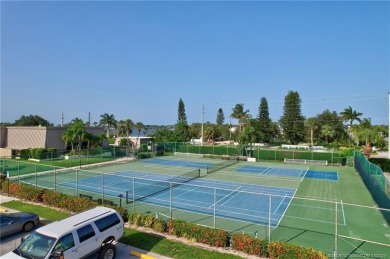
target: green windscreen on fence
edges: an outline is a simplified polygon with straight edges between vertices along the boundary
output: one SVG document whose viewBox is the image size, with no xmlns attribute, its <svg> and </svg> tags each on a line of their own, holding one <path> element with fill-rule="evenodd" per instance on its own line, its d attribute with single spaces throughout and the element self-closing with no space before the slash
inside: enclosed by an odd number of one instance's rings
<svg viewBox="0 0 390 259">
<path fill-rule="evenodd" d="M 368 161 L 362 153 L 355 151 L 354 158 L 355 169 L 358 171 L 364 182 L 367 188 L 378 205 L 380 207 L 386 209 L 390 209 L 390 202 L 389 191 L 385 189 L 389 186 L 388 179 L 384 175 L 382 171 L 379 167 L 372 163 Z M 390 213 L 384 213 L 384 217 L 385 217 L 388 223 L 390 223 Z"/>
</svg>

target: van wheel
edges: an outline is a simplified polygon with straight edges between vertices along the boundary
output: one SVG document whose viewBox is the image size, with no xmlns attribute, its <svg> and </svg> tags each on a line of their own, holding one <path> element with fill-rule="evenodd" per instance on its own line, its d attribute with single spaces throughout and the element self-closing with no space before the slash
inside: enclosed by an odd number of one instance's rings
<svg viewBox="0 0 390 259">
<path fill-rule="evenodd" d="M 116 247 L 114 245 L 110 244 L 106 244 L 106 245 L 102 247 L 101 252 L 100 250 L 98 259 L 114 259 L 116 254 Z"/>
<path fill-rule="evenodd" d="M 34 222 L 30 221 L 28 222 L 26 222 L 23 226 L 22 228 L 23 232 L 27 232 L 31 231 L 34 227 L 35 226 Z"/>
</svg>

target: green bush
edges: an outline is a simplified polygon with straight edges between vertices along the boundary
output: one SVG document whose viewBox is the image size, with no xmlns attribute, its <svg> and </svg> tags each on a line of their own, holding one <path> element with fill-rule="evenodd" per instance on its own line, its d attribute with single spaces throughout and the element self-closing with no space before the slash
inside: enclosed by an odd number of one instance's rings
<svg viewBox="0 0 390 259">
<path fill-rule="evenodd" d="M 151 153 L 139 153 L 138 155 L 138 159 L 142 159 L 151 158 Z"/>
<path fill-rule="evenodd" d="M 319 251 L 317 251 L 311 248 L 307 248 L 299 245 L 288 243 L 276 242 L 273 242 L 269 243 L 268 248 L 269 258 L 272 259 L 276 258 L 279 259 L 302 258 L 319 259 L 323 259 L 328 258 L 325 254 Z"/>
<path fill-rule="evenodd" d="M 153 225 L 153 229 L 157 231 L 162 233 L 167 231 L 167 225 L 165 221 L 161 219 L 155 219 Z"/>
<path fill-rule="evenodd" d="M 47 150 L 48 154 L 48 158 L 58 158 L 58 153 L 56 148 L 48 148 Z"/>
<path fill-rule="evenodd" d="M 378 166 L 384 172 L 390 172 L 390 159 L 384 158 L 370 158 L 369 161 L 374 164 Z"/>
<path fill-rule="evenodd" d="M 20 159 L 24 160 L 28 160 L 30 157 L 30 149 L 23 149 L 21 150 L 20 151 L 20 156 L 19 154 Z"/>
<path fill-rule="evenodd" d="M 21 199 L 36 202 L 41 202 L 44 204 L 54 207 L 64 209 L 68 211 L 77 213 L 82 211 L 96 207 L 98 205 L 96 202 L 82 196 L 82 198 L 61 193 L 56 192 L 46 189 L 33 187 L 33 186 L 4 181 L 1 186 L 2 191 L 7 192 L 9 189 L 9 195 L 17 197 Z M 118 211 L 118 212 L 122 217 L 124 221 L 128 221 L 128 213 L 126 209 L 120 207 L 114 206 L 105 206 L 110 207 Z"/>
<path fill-rule="evenodd" d="M 153 216 L 146 214 L 130 213 L 128 216 L 128 220 L 129 224 L 137 226 L 141 226 L 150 228 L 154 229 L 159 232 L 165 232 L 167 228 L 167 225 L 165 221 L 161 219 L 154 218 Z"/>
<path fill-rule="evenodd" d="M 48 158 L 47 149 L 45 148 L 36 148 L 34 154 L 35 157 L 32 158 L 39 159 L 46 159 Z"/>
<path fill-rule="evenodd" d="M 267 257 L 269 256 L 268 251 L 268 244 L 267 240 L 263 240 L 254 238 L 249 236 L 250 235 L 236 233 L 231 236 L 231 241 L 232 249 L 235 250 L 244 252 L 248 254 L 255 255 L 261 257 Z"/>
<path fill-rule="evenodd" d="M 228 232 L 223 230 L 210 228 L 179 220 L 171 220 L 168 224 L 168 233 L 172 234 L 178 237 L 183 237 L 190 240 L 216 247 L 226 247 L 228 240 Z"/>
</svg>

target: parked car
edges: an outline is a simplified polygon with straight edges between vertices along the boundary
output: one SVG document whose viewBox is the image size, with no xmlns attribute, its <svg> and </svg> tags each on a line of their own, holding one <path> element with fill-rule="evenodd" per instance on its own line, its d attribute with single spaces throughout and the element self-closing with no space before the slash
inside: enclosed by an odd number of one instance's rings
<svg viewBox="0 0 390 259">
<path fill-rule="evenodd" d="M 23 212 L 18 212 L 14 213 L 0 213 L 0 220 L 1 226 L 0 233 L 0 237 L 3 237 L 14 233 L 21 232 L 28 232 L 34 229 L 35 226 L 38 225 L 39 221 L 39 216 L 35 214 L 31 213 Z"/>
<path fill-rule="evenodd" d="M 124 223 L 122 217 L 114 209 L 103 207 L 96 207 L 96 208 L 74 215 L 60 221 L 57 221 L 37 229 L 33 232 L 14 250 L 4 255 L 2 259 L 30 258 L 39 259 L 57 259 L 61 258 L 66 259 L 85 258 L 90 255 L 98 253 L 98 259 L 115 259 L 116 251 L 115 243 L 124 235 Z"/>
</svg>

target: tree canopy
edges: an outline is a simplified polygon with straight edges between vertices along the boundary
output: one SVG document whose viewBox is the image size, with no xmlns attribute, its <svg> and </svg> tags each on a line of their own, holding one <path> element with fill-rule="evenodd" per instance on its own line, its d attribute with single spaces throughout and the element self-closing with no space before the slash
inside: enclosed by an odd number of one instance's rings
<svg viewBox="0 0 390 259">
<path fill-rule="evenodd" d="M 302 114 L 301 109 L 301 100 L 298 92 L 294 91 L 289 91 L 287 95 L 285 96 L 284 111 L 279 121 L 281 127 L 283 131 L 283 136 L 285 140 L 293 144 L 296 144 L 304 140 L 305 135 L 304 124 L 305 118 Z"/>
<path fill-rule="evenodd" d="M 24 115 L 14 122 L 14 126 L 53 126 L 53 124 L 41 117 L 37 115 L 30 115 L 26 116 Z"/>
</svg>

